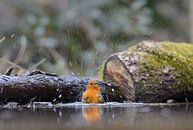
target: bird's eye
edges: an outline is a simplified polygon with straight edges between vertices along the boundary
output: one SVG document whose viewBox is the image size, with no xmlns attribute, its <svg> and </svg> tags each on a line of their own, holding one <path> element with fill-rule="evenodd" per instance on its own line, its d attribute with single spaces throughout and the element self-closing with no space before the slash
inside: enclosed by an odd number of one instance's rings
<svg viewBox="0 0 193 130">
<path fill-rule="evenodd" d="M 90 85 L 93 85 L 91 82 Z"/>
</svg>

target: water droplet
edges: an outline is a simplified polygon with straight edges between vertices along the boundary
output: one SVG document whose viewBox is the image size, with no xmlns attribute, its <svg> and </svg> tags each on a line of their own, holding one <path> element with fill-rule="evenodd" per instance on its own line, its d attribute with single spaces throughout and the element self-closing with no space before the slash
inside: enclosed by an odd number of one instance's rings
<svg viewBox="0 0 193 130">
<path fill-rule="evenodd" d="M 3 86 L 1 89 L 1 94 L 3 91 Z"/>
<path fill-rule="evenodd" d="M 60 110 L 59 112 L 59 116 L 61 117 L 62 116 L 62 112 Z"/>
<path fill-rule="evenodd" d="M 16 35 L 14 34 L 12 34 L 11 37 L 12 38 Z"/>
<path fill-rule="evenodd" d="M 4 37 L 0 39 L 0 43 L 1 43 L 6 39 L 5 35 Z"/>
<path fill-rule="evenodd" d="M 108 83 L 107 85 L 111 86 L 112 85 Z"/>
<path fill-rule="evenodd" d="M 62 94 L 60 94 L 59 97 L 60 99 L 62 96 Z"/>
</svg>

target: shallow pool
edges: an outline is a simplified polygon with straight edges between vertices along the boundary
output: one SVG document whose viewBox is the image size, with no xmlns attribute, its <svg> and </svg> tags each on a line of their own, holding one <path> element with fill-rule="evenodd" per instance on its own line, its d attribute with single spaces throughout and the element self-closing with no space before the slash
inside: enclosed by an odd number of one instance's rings
<svg viewBox="0 0 193 130">
<path fill-rule="evenodd" d="M 14 106 L 14 104 L 5 106 L 1 106 L 0 111 L 0 130 L 58 130 L 81 129 L 99 129 L 104 130 L 108 129 L 129 130 L 127 129 L 133 130 L 144 129 L 148 130 L 152 129 L 157 130 L 172 130 L 189 130 L 193 129 L 193 104 L 147 104 L 125 103 L 111 103 L 95 105 L 87 105 L 80 103 L 64 104 L 60 104 L 54 105 L 50 103 L 36 103 L 36 104 L 25 106 Z"/>
</svg>

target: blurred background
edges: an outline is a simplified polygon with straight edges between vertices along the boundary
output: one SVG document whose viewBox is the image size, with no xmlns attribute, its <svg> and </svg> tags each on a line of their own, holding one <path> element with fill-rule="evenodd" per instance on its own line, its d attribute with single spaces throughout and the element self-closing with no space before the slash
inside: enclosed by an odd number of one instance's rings
<svg viewBox="0 0 193 130">
<path fill-rule="evenodd" d="M 0 73 L 4 74 L 8 68 L 13 67 L 15 72 L 21 74 L 34 69 L 38 69 L 63 75 L 90 76 L 95 77 L 97 69 L 109 55 L 116 52 L 125 50 L 130 46 L 135 44 L 143 40 L 155 40 L 160 41 L 165 40 L 169 40 L 177 42 L 192 42 L 193 11 L 192 7 L 193 3 L 191 0 L 166 0 L 162 1 L 148 0 L 54 0 L 0 0 Z"/>
</svg>

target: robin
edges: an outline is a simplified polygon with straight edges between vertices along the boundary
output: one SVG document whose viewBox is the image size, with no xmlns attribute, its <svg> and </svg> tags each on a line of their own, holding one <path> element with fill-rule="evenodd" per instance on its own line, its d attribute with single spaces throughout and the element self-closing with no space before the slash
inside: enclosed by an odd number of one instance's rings
<svg viewBox="0 0 193 130">
<path fill-rule="evenodd" d="M 104 100 L 101 94 L 100 88 L 97 83 L 98 82 L 94 80 L 90 80 L 89 82 L 88 80 L 88 83 L 86 87 L 86 89 L 82 96 L 82 102 L 87 103 L 104 103 Z"/>
</svg>

